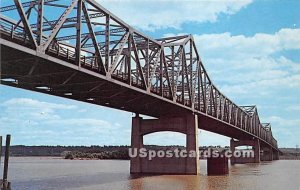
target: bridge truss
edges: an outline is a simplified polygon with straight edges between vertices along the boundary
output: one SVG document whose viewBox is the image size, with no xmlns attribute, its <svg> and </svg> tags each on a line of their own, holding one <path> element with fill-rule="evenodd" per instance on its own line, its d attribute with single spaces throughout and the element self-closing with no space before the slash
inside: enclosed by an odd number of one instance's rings
<svg viewBox="0 0 300 190">
<path fill-rule="evenodd" d="M 195 113 L 205 115 L 232 126 L 262 140 L 277 149 L 277 142 L 273 137 L 270 125 L 261 123 L 255 106 L 238 106 L 218 90 L 208 76 L 198 52 L 192 35 L 190 35 L 153 39 L 139 32 L 124 22 L 93 0 L 37 0 L 22 3 L 18 0 L 14 0 L 14 4 L 0 7 L 1 19 L 0 25 L 1 39 L 35 50 L 37 55 L 55 57 L 81 69 L 85 69 L 102 76 L 108 80 L 115 81 L 152 96 L 157 97 Z M 65 89 L 70 81 L 77 73 L 63 74 L 67 76 L 66 80 L 47 83 L 41 80 L 33 85 L 41 91 L 50 94 L 64 93 L 61 96 L 67 96 Z M 69 96 L 74 99 L 86 98 L 87 102 L 108 106 L 107 103 L 102 102 L 94 92 L 95 89 L 100 88 L 102 84 L 94 84 L 87 89 L 68 89 Z M 9 73 L 2 73 L 1 78 L 2 84 L 13 85 L 33 82 L 27 77 L 35 71 L 34 65 L 25 76 Z M 60 72 L 43 74 L 47 77 L 56 75 Z M 125 92 L 120 91 L 112 96 L 120 95 Z"/>
</svg>

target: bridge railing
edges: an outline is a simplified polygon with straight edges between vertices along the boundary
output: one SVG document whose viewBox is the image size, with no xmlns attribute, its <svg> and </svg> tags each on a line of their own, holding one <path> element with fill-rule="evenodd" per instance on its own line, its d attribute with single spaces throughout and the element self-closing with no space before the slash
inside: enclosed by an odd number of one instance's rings
<svg viewBox="0 0 300 190">
<path fill-rule="evenodd" d="M 4 35 L 8 36 L 13 39 L 13 38 L 19 40 L 24 44 L 29 44 L 29 40 L 27 36 L 26 35 L 25 31 L 23 27 L 21 27 L 14 22 L 9 19 L 2 16 L 0 18 L 0 26 L 1 30 L 0 30 L 2 35 Z"/>
</svg>

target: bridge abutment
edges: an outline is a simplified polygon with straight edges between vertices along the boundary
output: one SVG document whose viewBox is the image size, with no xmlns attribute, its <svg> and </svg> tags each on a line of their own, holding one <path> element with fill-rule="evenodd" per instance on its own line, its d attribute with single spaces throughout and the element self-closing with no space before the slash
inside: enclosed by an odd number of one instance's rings
<svg viewBox="0 0 300 190">
<path fill-rule="evenodd" d="M 230 161 L 232 165 L 235 164 L 252 163 L 259 163 L 260 161 L 260 143 L 258 139 L 248 140 L 237 140 L 231 139 L 230 144 L 230 148 L 233 155 L 230 159 Z M 252 146 L 252 150 L 255 156 L 249 157 L 245 155 L 246 153 L 242 156 L 238 157 L 234 156 L 236 151 L 235 148 L 239 146 Z"/>
<path fill-rule="evenodd" d="M 143 144 L 143 136 L 151 133 L 165 131 L 179 132 L 185 134 L 186 134 L 186 149 L 185 156 L 178 154 L 174 154 L 174 151 L 172 157 L 167 157 L 166 155 L 163 157 L 159 156 L 151 158 L 151 160 L 147 157 L 141 157 L 139 154 L 131 158 L 130 163 L 130 173 L 141 173 L 164 174 L 186 174 L 195 175 L 199 174 L 199 159 L 198 136 L 198 120 L 197 115 L 189 114 L 188 115 L 180 116 L 163 117 L 158 119 L 144 119 L 138 116 L 132 118 L 132 124 L 131 147 L 132 149 L 136 148 L 138 153 L 140 149 L 144 147 Z"/>
</svg>

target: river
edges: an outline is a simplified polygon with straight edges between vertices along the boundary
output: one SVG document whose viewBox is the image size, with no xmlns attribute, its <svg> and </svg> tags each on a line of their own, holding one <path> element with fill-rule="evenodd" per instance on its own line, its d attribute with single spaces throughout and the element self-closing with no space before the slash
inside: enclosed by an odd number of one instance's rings
<svg viewBox="0 0 300 190">
<path fill-rule="evenodd" d="M 129 161 L 113 160 L 66 160 L 58 158 L 40 157 L 13 157 L 10 159 L 9 172 L 9 179 L 12 183 L 13 190 L 170 190 L 251 190 L 259 189 L 266 190 L 300 190 L 300 161 L 291 161 L 281 160 L 270 162 L 265 162 L 258 164 L 238 164 L 230 167 L 230 173 L 226 176 L 207 176 L 206 171 L 206 161 L 201 159 L 200 166 L 201 174 L 197 176 L 173 175 L 141 176 L 131 176 L 129 173 Z"/>
</svg>

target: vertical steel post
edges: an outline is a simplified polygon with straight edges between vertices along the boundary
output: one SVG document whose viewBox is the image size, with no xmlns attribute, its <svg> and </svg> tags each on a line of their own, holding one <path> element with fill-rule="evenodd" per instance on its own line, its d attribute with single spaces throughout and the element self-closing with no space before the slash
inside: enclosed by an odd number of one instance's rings
<svg viewBox="0 0 300 190">
<path fill-rule="evenodd" d="M 146 79 L 146 84 L 149 85 L 149 78 L 150 74 L 149 76 L 150 71 L 150 67 L 149 52 L 149 39 L 146 40 L 147 45 L 146 49 L 145 52 L 146 50 L 145 55 L 145 64 L 147 68 Z"/>
<path fill-rule="evenodd" d="M 33 33 L 29 24 L 28 17 L 27 19 L 22 5 L 19 0 L 14 0 L 15 5 L 17 9 L 19 15 L 22 21 L 24 28 L 26 32 L 24 33 L 25 37 L 25 41 L 26 39 L 26 34 L 27 34 L 34 47 L 37 47 L 37 44 L 34 37 Z M 29 16 L 29 13 L 28 14 Z"/>
<path fill-rule="evenodd" d="M 81 16 L 82 12 L 82 0 L 78 0 L 77 9 L 77 17 L 76 34 L 76 56 L 75 54 L 76 61 L 76 65 L 80 67 L 81 65 L 81 38 L 82 22 Z"/>
<path fill-rule="evenodd" d="M 37 23 L 37 45 L 41 45 L 43 41 L 42 42 L 43 34 L 43 10 L 44 0 L 39 0 L 38 3 L 38 8 Z"/>
<path fill-rule="evenodd" d="M 1 165 L 2 151 L 2 136 L 0 136 L 0 167 L 1 169 Z"/>
<path fill-rule="evenodd" d="M 189 91 L 190 101 L 190 105 L 193 109 L 194 107 L 194 94 L 193 77 L 193 50 L 192 41 L 190 38 L 189 42 L 190 48 L 189 53 L 190 51 L 189 58 L 190 64 L 188 68 L 189 72 L 187 76 L 189 77 Z"/>
<path fill-rule="evenodd" d="M 182 51 L 181 62 L 182 63 L 181 68 L 181 73 L 182 89 L 181 88 L 182 93 L 181 91 L 182 95 L 181 100 L 183 105 L 185 105 L 185 97 L 184 99 L 185 93 L 184 95 L 185 91 L 185 85 L 184 87 L 185 83 L 185 79 L 184 74 L 185 74 L 184 69 L 185 63 L 186 65 L 186 60 L 185 58 L 186 56 L 184 47 L 182 46 L 183 47 Z"/>
<path fill-rule="evenodd" d="M 7 135 L 6 138 L 5 153 L 4 168 L 3 174 L 3 178 L 4 190 L 6 190 L 7 185 L 8 169 L 9 156 L 10 152 L 10 145 L 11 135 Z"/>
<path fill-rule="evenodd" d="M 160 71 L 159 75 L 160 79 L 160 94 L 163 98 L 163 69 L 164 55 L 164 51 L 161 51 L 163 52 L 159 55 L 161 56 L 160 59 Z"/>
<path fill-rule="evenodd" d="M 110 51 L 109 47 L 110 45 L 110 15 L 108 15 L 106 16 L 105 31 L 105 64 L 107 71 L 110 66 Z"/>
<path fill-rule="evenodd" d="M 127 62 L 127 66 L 128 74 L 127 72 L 128 76 L 128 83 L 130 86 L 132 81 L 131 80 L 131 48 L 132 36 L 132 32 L 128 31 L 130 32 L 128 39 L 128 47 Z"/>
</svg>

